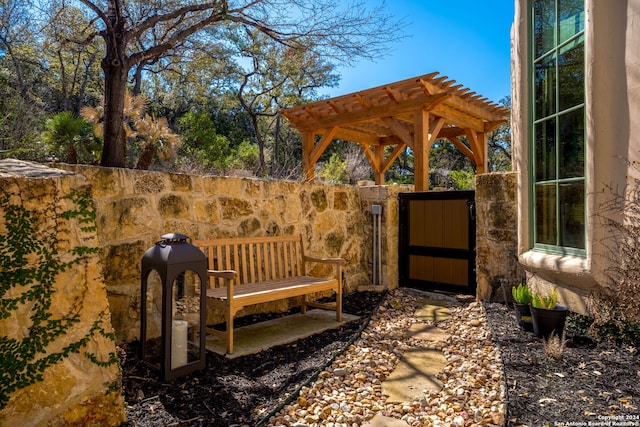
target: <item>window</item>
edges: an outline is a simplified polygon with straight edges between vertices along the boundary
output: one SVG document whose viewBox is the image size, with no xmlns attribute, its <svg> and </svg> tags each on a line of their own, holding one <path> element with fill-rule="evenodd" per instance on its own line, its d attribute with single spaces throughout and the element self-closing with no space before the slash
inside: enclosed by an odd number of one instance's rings
<svg viewBox="0 0 640 427">
<path fill-rule="evenodd" d="M 585 255 L 585 156 L 584 33 L 584 0 L 532 0 L 531 5 L 531 54 L 532 98 L 530 125 L 531 166 L 530 171 L 533 232 L 533 248 L 551 252 Z"/>
</svg>

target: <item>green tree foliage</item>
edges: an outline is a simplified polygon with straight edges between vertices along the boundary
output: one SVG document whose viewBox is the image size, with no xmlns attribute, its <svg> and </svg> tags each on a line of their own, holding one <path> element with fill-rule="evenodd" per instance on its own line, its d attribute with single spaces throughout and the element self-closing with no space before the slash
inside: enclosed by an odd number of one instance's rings
<svg viewBox="0 0 640 427">
<path fill-rule="evenodd" d="M 324 166 L 319 174 L 323 179 L 330 183 L 348 183 L 349 179 L 346 167 L 347 167 L 347 161 L 341 159 L 338 153 L 333 153 L 330 159 Z"/>
<path fill-rule="evenodd" d="M 334 66 L 326 61 L 312 49 L 314 39 L 307 39 L 304 43 L 306 49 L 294 49 L 277 41 L 258 30 L 240 27 L 229 31 L 227 37 L 231 43 L 238 87 L 233 92 L 239 105 L 249 118 L 254 132 L 252 136 L 259 148 L 260 169 L 265 172 L 267 165 L 266 152 L 269 148 L 274 163 L 278 164 L 281 148 L 280 130 L 277 113 L 281 109 L 300 104 L 303 100 L 317 97 L 317 88 L 336 86 L 339 77 L 334 73 Z"/>
<path fill-rule="evenodd" d="M 404 24 L 386 15 L 384 2 L 378 7 L 371 8 L 362 0 L 340 7 L 330 0 L 264 0 L 229 3 L 225 1 L 202 2 L 146 0 L 71 0 L 63 2 L 34 2 L 30 0 L 4 0 L 0 7 L 0 116 L 7 119 L 0 133 L 0 150 L 31 149 L 20 153 L 22 158 L 41 158 L 43 150 L 33 148 L 44 128 L 44 118 L 61 111 L 78 113 L 83 105 L 97 107 L 104 96 L 103 143 L 100 164 L 133 167 L 132 155 L 138 156 L 144 148 L 122 143 L 128 138 L 123 127 L 126 91 L 130 89 L 134 95 L 148 94 L 152 101 L 148 112 L 153 118 L 166 118 L 168 127 L 175 127 L 180 117 L 192 110 L 209 112 L 218 134 L 225 135 L 234 151 L 246 140 L 259 147 L 260 169 L 277 176 L 289 176 L 300 167 L 299 138 L 277 114 L 277 110 L 317 97 L 316 88 L 335 84 L 334 64 L 349 64 L 361 58 L 378 58 L 390 43 L 397 40 Z"/>
<path fill-rule="evenodd" d="M 189 112 L 180 118 L 178 127 L 183 139 L 183 144 L 178 155 L 182 159 L 195 159 L 197 163 L 206 169 L 221 170 L 227 167 L 230 144 L 226 137 L 217 133 L 212 120 L 208 114 L 200 112 Z"/>
<path fill-rule="evenodd" d="M 259 165 L 259 152 L 258 148 L 255 144 L 251 144 L 247 139 L 238 145 L 235 149 L 232 149 L 227 161 L 230 167 L 238 169 L 243 169 L 255 171 Z"/>
<path fill-rule="evenodd" d="M 318 165 L 322 167 L 318 175 L 329 182 L 349 184 L 355 184 L 361 180 L 371 180 L 374 176 L 370 165 L 364 153 L 358 144 L 352 142 L 340 140 L 335 140 L 321 156 Z"/>
<path fill-rule="evenodd" d="M 145 0 L 125 2 L 121 0 L 76 0 L 93 17 L 92 34 L 86 40 L 101 38 L 104 43 L 104 56 L 101 63 L 105 78 L 104 94 L 105 104 L 104 140 L 101 165 L 125 167 L 125 155 L 122 143 L 122 114 L 128 77 L 133 73 L 137 78 L 143 74 L 136 72 L 148 64 L 167 64 L 178 49 L 186 48 L 196 40 L 205 40 L 210 44 L 222 43 L 208 36 L 207 30 L 227 23 L 266 34 L 271 39 L 296 50 L 314 50 L 320 55 L 350 62 L 358 58 L 375 58 L 395 36 L 400 27 L 385 14 L 383 7 L 367 11 L 363 2 L 350 4 L 348 9 L 342 10 L 329 0 L 290 0 L 284 3 L 278 0 L 241 1 L 230 4 L 225 0 L 202 3 L 183 1 L 168 2 L 157 0 Z M 309 39 L 315 42 L 308 46 Z"/>
<path fill-rule="evenodd" d="M 511 137 L 511 132 L 510 123 L 508 122 L 488 134 L 488 146 L 489 156 L 488 163 L 490 172 L 505 171 L 511 170 L 512 166 Z M 511 109 L 511 97 L 507 96 L 499 101 L 499 104 Z"/>
<path fill-rule="evenodd" d="M 81 118 L 75 116 L 70 112 L 63 112 L 54 115 L 48 119 L 45 124 L 46 129 L 41 136 L 42 141 L 46 144 L 47 151 L 59 159 L 72 164 L 79 163 L 95 163 L 99 157 L 99 150 L 100 146 L 99 141 L 94 135 L 92 125 Z"/>
<path fill-rule="evenodd" d="M 471 171 L 463 170 L 453 170 L 449 172 L 449 176 L 453 184 L 453 188 L 456 190 L 473 190 L 475 187 L 475 173 Z"/>
</svg>

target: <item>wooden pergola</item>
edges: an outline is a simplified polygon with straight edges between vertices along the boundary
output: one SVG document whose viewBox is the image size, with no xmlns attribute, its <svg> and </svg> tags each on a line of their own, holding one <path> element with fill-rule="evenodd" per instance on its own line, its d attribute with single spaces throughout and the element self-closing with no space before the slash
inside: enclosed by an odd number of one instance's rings
<svg viewBox="0 0 640 427">
<path fill-rule="evenodd" d="M 302 134 L 303 142 L 303 167 L 306 180 L 314 179 L 314 166 L 322 154 L 333 140 L 337 139 L 355 142 L 360 145 L 374 171 L 376 184 L 384 184 L 384 174 L 403 150 L 409 147 L 414 153 L 414 182 L 416 191 L 429 190 L 429 150 L 437 139 L 447 139 L 475 164 L 477 174 L 487 172 L 487 133 L 505 123 L 509 110 L 492 102 L 444 76 L 439 77 L 437 72 L 361 91 L 284 110 L 283 113 Z M 394 146 L 393 152 L 385 156 L 386 146 Z M 460 140 L 465 135 L 468 145 Z"/>
</svg>

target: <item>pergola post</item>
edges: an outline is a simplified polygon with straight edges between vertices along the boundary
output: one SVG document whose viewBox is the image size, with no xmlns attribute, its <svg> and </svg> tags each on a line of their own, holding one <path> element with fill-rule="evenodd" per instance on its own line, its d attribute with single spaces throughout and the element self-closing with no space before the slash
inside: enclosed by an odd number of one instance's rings
<svg viewBox="0 0 640 427">
<path fill-rule="evenodd" d="M 430 146 L 428 146 L 429 136 L 429 112 L 424 109 L 419 109 L 415 114 L 414 150 L 414 187 L 415 191 L 429 191 L 429 154 Z"/>
<path fill-rule="evenodd" d="M 487 133 L 482 132 L 477 134 L 478 142 L 479 146 L 482 151 L 482 159 L 476 166 L 476 174 L 483 174 L 488 172 L 488 142 Z"/>
<path fill-rule="evenodd" d="M 311 163 L 311 159 L 314 146 L 314 136 L 313 132 L 306 131 L 302 133 L 302 139 L 303 151 L 302 155 L 303 171 L 303 176 L 305 181 L 312 181 L 315 175 L 314 170 L 314 164 Z"/>
<path fill-rule="evenodd" d="M 384 175 L 385 171 L 383 166 L 384 166 L 384 145 L 379 145 L 375 147 L 375 160 L 376 164 L 375 173 L 375 185 L 384 185 L 385 181 Z"/>
</svg>

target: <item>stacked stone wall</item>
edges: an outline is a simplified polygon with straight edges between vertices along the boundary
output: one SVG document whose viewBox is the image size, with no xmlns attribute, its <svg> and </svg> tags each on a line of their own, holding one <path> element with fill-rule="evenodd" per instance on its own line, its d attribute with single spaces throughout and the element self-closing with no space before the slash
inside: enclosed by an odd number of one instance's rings
<svg viewBox="0 0 640 427">
<path fill-rule="evenodd" d="M 119 366 L 100 258 L 97 253 L 78 253 L 76 248 L 95 248 L 98 243 L 97 235 L 90 222 L 77 221 L 82 216 L 64 215 L 68 212 L 90 211 L 78 206 L 77 200 L 90 200 L 90 188 L 86 179 L 78 175 L 30 163 L 11 160 L 0 160 L 0 236 L 3 240 L 0 252 L 0 291 L 1 304 L 0 327 L 2 372 L 0 383 L 0 426 L 87 425 L 85 420 L 93 420 L 94 425 L 115 426 L 123 422 L 125 417 Z M 75 202 L 70 195 L 78 195 Z"/>
<path fill-rule="evenodd" d="M 305 252 L 311 255 L 346 258 L 347 264 L 344 268 L 344 288 L 346 293 L 355 292 L 359 287 L 371 285 L 371 204 L 383 204 L 383 288 L 397 288 L 397 194 L 404 187 L 360 187 L 231 177 L 201 176 L 87 166 L 58 165 L 86 177 L 92 186 L 96 207 L 101 256 L 114 325 L 119 341 L 131 341 L 139 338 L 140 295 L 140 264 L 143 253 L 166 233 L 177 232 L 195 239 L 247 236 L 302 234 L 305 244 Z M 281 311 L 289 308 L 290 301 L 281 301 L 246 309 L 240 316 L 259 311 Z M 211 310 L 208 322 L 222 321 L 222 314 Z M 320 274 L 330 274 L 330 271 L 314 271 Z"/>
<path fill-rule="evenodd" d="M 364 239 L 368 246 L 367 255 L 367 265 L 369 277 L 373 277 L 373 216 L 371 212 L 373 205 L 380 205 L 382 209 L 380 230 L 381 236 L 381 252 L 382 272 L 379 278 L 373 285 L 376 290 L 394 289 L 398 287 L 399 275 L 398 265 L 399 213 L 399 193 L 413 191 L 413 185 L 391 185 L 389 186 L 368 186 L 358 188 L 362 198 L 362 210 L 367 218 Z"/>
<path fill-rule="evenodd" d="M 518 263 L 517 240 L 518 216 L 516 195 L 517 189 L 517 172 L 476 175 L 476 255 L 477 298 L 488 301 L 495 300 L 502 301 L 506 298 L 510 298 L 511 286 L 522 281 L 522 273 Z"/>
</svg>

